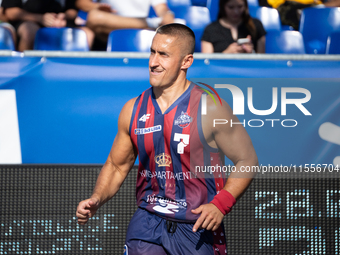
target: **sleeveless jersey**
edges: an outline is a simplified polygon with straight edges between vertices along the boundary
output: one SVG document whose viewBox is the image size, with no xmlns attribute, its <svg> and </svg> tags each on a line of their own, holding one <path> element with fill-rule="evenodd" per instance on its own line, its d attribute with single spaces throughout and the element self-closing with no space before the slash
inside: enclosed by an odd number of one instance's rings
<svg viewBox="0 0 340 255">
<path fill-rule="evenodd" d="M 177 221 L 194 222 L 200 215 L 192 214 L 191 210 L 210 202 L 218 192 L 225 184 L 226 179 L 223 173 L 212 174 L 205 171 L 206 166 L 222 166 L 223 157 L 218 149 L 210 147 L 205 140 L 202 129 L 201 118 L 201 96 L 204 91 L 192 82 L 189 87 L 164 113 L 161 112 L 151 88 L 145 91 L 136 99 L 130 124 L 130 135 L 133 142 L 138 151 L 139 164 L 136 188 L 136 197 L 138 206 L 162 217 Z"/>
</svg>

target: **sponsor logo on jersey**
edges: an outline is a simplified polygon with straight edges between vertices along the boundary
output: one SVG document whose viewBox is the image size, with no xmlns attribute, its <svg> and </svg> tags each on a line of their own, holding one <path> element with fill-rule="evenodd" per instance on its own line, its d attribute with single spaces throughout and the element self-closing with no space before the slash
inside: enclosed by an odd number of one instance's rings
<svg viewBox="0 0 340 255">
<path fill-rule="evenodd" d="M 174 125 L 176 125 L 182 128 L 184 128 L 188 126 L 189 126 L 189 125 L 192 121 L 192 117 L 191 117 L 185 112 L 184 114 L 183 110 L 181 114 L 174 122 Z"/>
<path fill-rule="evenodd" d="M 173 213 L 180 211 L 178 210 L 179 206 L 177 205 L 165 202 L 163 203 L 159 202 L 159 205 L 154 206 L 153 209 L 154 210 L 158 212 L 160 212 L 166 214 L 175 214 Z"/>
<path fill-rule="evenodd" d="M 190 179 L 197 178 L 197 175 L 192 171 L 184 172 L 180 172 L 174 173 L 171 171 L 159 171 L 151 172 L 150 170 L 146 169 L 142 170 L 139 173 L 141 177 L 156 178 L 160 180 L 167 180 L 174 179 L 178 181 L 181 181 Z"/>
<path fill-rule="evenodd" d="M 145 122 L 147 122 L 145 121 L 149 119 L 151 114 L 144 114 L 143 116 L 139 118 L 139 121 Z"/>
<path fill-rule="evenodd" d="M 157 162 L 158 167 L 162 167 L 167 166 L 168 168 L 171 164 L 172 163 L 171 156 L 165 153 L 161 153 L 161 154 L 155 156 L 155 159 L 154 157 L 156 164 Z"/>
<path fill-rule="evenodd" d="M 167 198 L 155 196 L 156 195 L 149 195 L 147 196 L 147 200 L 146 202 L 152 205 L 155 204 L 155 205 L 153 208 L 153 210 L 166 214 L 174 214 L 174 213 L 179 211 L 179 209 L 186 209 L 187 207 L 187 203 L 182 199 L 178 201 L 175 201 Z"/>
<path fill-rule="evenodd" d="M 142 135 L 150 133 L 157 132 L 162 130 L 162 126 L 160 125 L 155 126 L 146 128 L 136 128 L 134 131 L 135 134 L 138 135 Z"/>
</svg>

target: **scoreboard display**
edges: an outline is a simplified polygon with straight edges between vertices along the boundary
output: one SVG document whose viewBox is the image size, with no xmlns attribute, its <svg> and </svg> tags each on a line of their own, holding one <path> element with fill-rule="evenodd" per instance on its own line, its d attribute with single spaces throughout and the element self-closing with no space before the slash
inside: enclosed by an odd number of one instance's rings
<svg viewBox="0 0 340 255">
<path fill-rule="evenodd" d="M 123 254 L 126 229 L 133 214 L 136 209 L 135 194 L 135 184 L 137 173 L 137 167 L 133 168 L 117 195 L 100 209 L 94 217 L 84 226 L 78 225 L 75 215 L 77 204 L 90 196 L 102 165 L 0 165 L 0 190 L 1 194 L 0 217 L 0 255 L 5 254 Z M 340 226 L 339 222 L 340 190 L 338 178 L 255 178 L 248 190 L 224 219 L 229 255 L 252 254 L 340 254 L 339 245 Z"/>
<path fill-rule="evenodd" d="M 231 254 L 339 254 L 339 233 L 340 229 L 339 220 L 339 206 L 340 198 L 339 179 L 334 178 L 330 179 L 325 178 L 319 179 L 310 179 L 255 179 L 253 183 L 231 214 L 227 216 L 227 239 Z M 238 238 L 233 238 L 235 234 Z"/>
</svg>

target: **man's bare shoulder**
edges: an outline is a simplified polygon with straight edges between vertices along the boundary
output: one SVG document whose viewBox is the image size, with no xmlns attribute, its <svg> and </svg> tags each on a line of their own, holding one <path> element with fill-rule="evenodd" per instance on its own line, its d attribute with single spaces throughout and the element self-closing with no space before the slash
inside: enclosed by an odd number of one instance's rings
<svg viewBox="0 0 340 255">
<path fill-rule="evenodd" d="M 231 118 L 233 117 L 233 113 L 231 108 L 227 102 L 223 99 L 216 96 L 217 95 L 212 95 L 212 98 L 211 96 L 207 96 L 206 102 L 207 106 L 207 114 L 206 114 L 208 118 Z"/>
<path fill-rule="evenodd" d="M 121 112 L 126 111 L 131 111 L 132 113 L 132 110 L 137 99 L 137 97 L 136 97 L 134 98 L 133 98 L 126 102 L 123 107 Z"/>
<path fill-rule="evenodd" d="M 207 109 L 206 114 L 202 116 L 202 121 L 203 131 L 206 138 L 215 137 L 219 133 L 223 133 L 224 135 L 233 134 L 235 131 L 244 129 L 243 125 L 234 125 L 231 123 L 239 123 L 239 120 L 236 115 L 233 114 L 233 110 L 225 100 L 221 99 L 221 102 L 214 94 L 214 98 L 208 96 L 206 101 Z"/>
<path fill-rule="evenodd" d="M 138 97 L 134 98 L 133 98 L 126 102 L 121 111 L 119 117 L 118 122 L 119 128 L 123 128 L 124 130 L 128 130 L 130 125 L 131 118 L 135 102 L 136 102 L 137 98 Z"/>
</svg>

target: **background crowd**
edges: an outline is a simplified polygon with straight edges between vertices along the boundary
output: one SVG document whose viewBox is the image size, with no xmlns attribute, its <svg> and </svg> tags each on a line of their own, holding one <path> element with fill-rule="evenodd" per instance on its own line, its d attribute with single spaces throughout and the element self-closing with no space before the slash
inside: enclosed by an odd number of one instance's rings
<svg viewBox="0 0 340 255">
<path fill-rule="evenodd" d="M 101 0 L 97 2 L 90 0 L 1 0 L 0 15 L 0 26 L 10 31 L 17 51 L 33 50 L 37 31 L 44 27 L 62 28 L 67 27 L 80 29 L 85 32 L 89 49 L 94 50 L 106 50 L 109 34 L 113 31 L 119 29 L 145 29 L 154 30 L 161 25 L 177 22 L 186 24 L 185 20 L 176 18 L 176 13 L 166 0 L 127 0 L 123 1 L 113 0 Z M 200 42 L 201 53 L 266 53 L 266 36 L 267 32 L 262 22 L 251 14 L 248 0 L 219 0 L 217 20 L 211 19 L 210 23 L 204 27 L 196 40 Z M 276 9 L 280 16 L 281 25 L 286 25 L 291 30 L 298 30 L 301 12 L 304 8 L 318 6 L 326 6 L 333 7 L 340 6 L 340 0 L 330 0 L 324 3 L 319 0 L 295 0 L 291 1 L 281 0 L 258 0 L 258 5 Z M 204 1 L 191 0 L 193 6 L 197 1 L 200 5 L 204 5 Z M 151 10 L 153 15 L 149 15 Z"/>
</svg>

